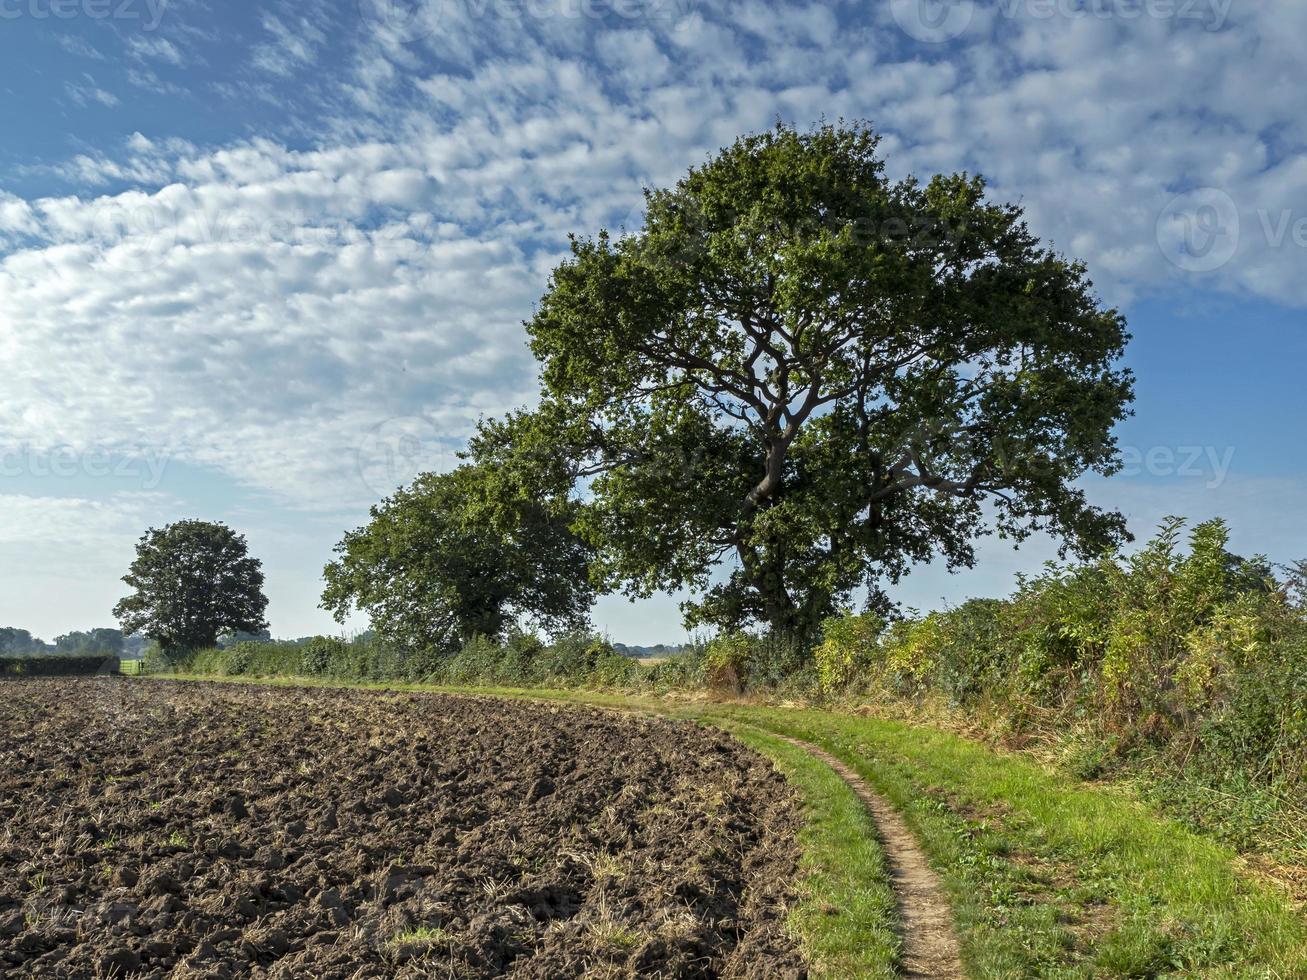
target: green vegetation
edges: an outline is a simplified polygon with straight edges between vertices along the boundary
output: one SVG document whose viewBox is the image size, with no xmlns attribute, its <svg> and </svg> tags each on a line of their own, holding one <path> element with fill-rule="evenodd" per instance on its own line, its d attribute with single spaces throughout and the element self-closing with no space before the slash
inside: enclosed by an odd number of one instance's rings
<svg viewBox="0 0 1307 980">
<path fill-rule="evenodd" d="M 261 677 L 279 676 L 325 677 L 343 680 L 416 680 L 425 677 L 441 659 L 437 656 L 412 654 L 369 636 L 350 641 L 326 637 L 315 637 L 303 642 L 271 641 L 244 641 L 221 647 L 212 647 L 178 659 L 168 666 L 200 674 Z"/>
<path fill-rule="evenodd" d="M 1055 253 L 1027 231 L 1020 207 L 986 200 L 984 180 L 964 173 L 898 181 L 888 180 L 874 131 L 840 123 L 801 132 L 785 125 L 738 140 L 669 188 L 648 191 L 643 229 L 617 239 L 576 237 L 526 327 L 541 370 L 540 405 L 480 425 L 461 466 L 451 473 L 425 476 L 373 509 L 371 523 L 345 536 L 327 573 L 322 605 L 340 617 L 359 607 L 392 643 L 453 651 L 476 634 L 502 640 L 515 614 L 573 625 L 596 591 L 640 596 L 685 588 L 697 597 L 684 604 L 688 623 L 733 631 L 758 627 L 806 641 L 860 589 L 883 609 L 884 592 L 913 563 L 939 556 L 952 568 L 973 564 L 975 537 L 996 532 L 1017 540 L 1041 528 L 1088 556 L 1125 539 L 1124 518 L 1089 505 L 1075 481 L 1087 472 L 1112 473 L 1119 464 L 1112 430 L 1132 399 L 1132 376 L 1119 365 L 1128 336 L 1118 312 L 1100 307 L 1083 267 Z M 727 580 L 712 574 L 730 561 Z"/>
<path fill-rule="evenodd" d="M 1217 521 L 1195 527 L 1188 551 L 1180 549 L 1181 521 L 1169 521 L 1157 538 L 1130 558 L 1049 567 L 1007 600 L 975 600 L 955 609 L 888 622 L 872 614 L 833 616 L 814 650 L 788 636 L 725 633 L 647 666 L 622 655 L 600 637 L 568 633 L 548 645 L 532 634 L 513 632 L 502 643 L 476 636 L 454 654 L 406 650 L 371 635 L 351 642 L 323 637 L 300 643 L 242 643 L 198 653 L 181 668 L 200 674 L 234 676 L 294 676 L 373 681 L 400 680 L 459 685 L 618 689 L 634 693 L 708 689 L 721 694 L 871 708 L 887 716 L 926 717 L 1053 760 L 1070 776 L 1132 780 L 1138 792 L 1178 817 L 1243 849 L 1262 850 L 1290 863 L 1307 864 L 1307 615 L 1294 579 L 1277 583 L 1261 562 L 1243 562 L 1226 551 L 1227 530 Z"/>
<path fill-rule="evenodd" d="M 214 646 L 220 633 L 235 631 L 257 632 L 267 627 L 264 616 L 268 601 L 263 592 L 264 577 L 258 560 L 248 555 L 246 539 L 223 524 L 186 519 L 159 529 L 149 528 L 137 544 L 136 557 L 123 581 L 134 591 L 115 606 L 114 613 L 126 633 L 140 633 L 157 642 L 170 656 Z"/>
<path fill-rule="evenodd" d="M 552 499 L 510 471 L 468 464 L 444 474 L 426 474 L 371 509 L 371 523 L 348 534 L 336 548 L 337 559 L 325 567 L 323 605 L 342 622 L 355 607 L 368 613 L 374 629 L 398 646 L 451 653 L 476 636 L 502 637 L 514 621 L 527 617 L 551 631 L 583 626 L 594 596 L 586 581 L 590 551 L 569 528 L 578 507 L 564 495 Z"/>
<path fill-rule="evenodd" d="M 0 627 L 0 655 L 16 656 L 44 652 L 50 648 L 41 640 L 33 637 L 30 631 L 15 627 Z"/>
<path fill-rule="evenodd" d="M 146 534 L 127 580 L 138 592 L 117 607 L 125 628 L 157 637 L 181 670 L 200 676 L 295 678 L 354 683 L 408 682 L 554 696 L 673 713 L 730 727 L 787 766 L 811 803 L 809 890 L 795 920 L 832 975 L 886 970 L 896 954 L 877 854 L 854 852 L 867 827 L 831 780 L 763 731 L 807 738 L 841 757 L 902 810 L 952 891 L 969 967 L 976 976 L 1307 976 L 1307 928 L 1282 895 L 1237 875 L 1231 846 L 1307 865 L 1307 565 L 1278 580 L 1266 562 L 1233 556 L 1220 520 L 1192 528 L 1173 518 L 1137 553 L 1122 555 L 1123 516 L 1090 506 L 1075 481 L 1120 466 L 1113 431 L 1133 398 L 1123 319 L 1098 303 L 1083 267 L 1052 252 L 1026 230 L 1019 207 L 986 201 L 984 182 L 965 174 L 889 182 L 869 129 L 839 123 L 802 133 L 785 126 L 737 141 L 668 189 L 648 191 L 642 231 L 575 239 L 527 327 L 543 381 L 538 408 L 483 422 L 456 471 L 421 477 L 372 509 L 370 523 L 346 535 L 326 569 L 322 604 L 341 621 L 359 608 L 377 631 L 360 638 L 214 644 L 219 632 L 262 629 L 262 575 L 232 531 L 191 521 Z M 1019 541 L 1038 528 L 1050 532 L 1078 556 L 1021 581 L 1015 595 L 904 617 L 884 592 L 914 563 L 940 557 L 951 569 L 973 564 L 975 538 L 992 532 Z M 716 631 L 667 659 L 644 666 L 583 629 L 595 594 L 687 589 L 686 622 Z M 802 703 L 805 708 L 670 706 L 644 697 L 674 690 Z"/>
<path fill-rule="evenodd" d="M 656 590 L 694 589 L 702 595 L 686 604 L 689 622 L 733 630 L 761 623 L 772 633 L 807 638 L 857 590 L 895 581 L 911 563 L 938 554 L 952 567 L 972 563 L 972 539 L 996 529 L 1019 539 L 1037 525 L 1090 552 L 1123 539 L 1124 519 L 1089 506 L 1072 481 L 1087 471 L 1112 472 L 1117 465 L 1112 429 L 1133 396 L 1131 376 L 1117 365 L 1128 336 L 1118 312 L 1098 306 L 1083 267 L 1054 253 L 1028 232 L 1020 207 L 987 201 L 984 181 L 963 173 L 892 182 L 878 153 L 880 138 L 865 126 L 837 124 L 800 132 L 788 126 L 741 138 L 670 187 L 647 192 L 643 229 L 623 237 L 573 238 L 571 257 L 556 269 L 527 329 L 541 367 L 541 407 L 483 427 L 471 452 L 500 467 L 532 469 L 543 445 L 568 462 L 573 478 L 594 477 L 575 526 L 596 551 L 591 574 L 604 588 L 642 597 Z M 735 563 L 726 582 L 712 582 L 711 570 L 728 557 Z"/>
<path fill-rule="evenodd" d="M 1237 874 L 1232 851 L 1153 814 L 1145 805 L 1046 771 L 1028 760 L 999 753 L 951 734 L 888 720 L 852 717 L 823 712 L 728 706 L 702 712 L 706 719 L 744 722 L 813 742 L 841 757 L 900 810 L 951 890 L 966 963 L 973 976 L 1301 976 L 1307 973 L 1307 926 L 1286 895 Z"/>
<path fill-rule="evenodd" d="M 1226 551 L 1227 529 L 1217 520 L 1194 527 L 1186 553 L 1178 547 L 1184 522 L 1172 519 L 1148 545 L 1126 559 L 1108 558 L 1082 566 L 1051 565 L 1006 601 L 972 601 L 954 609 L 888 624 L 869 616 L 847 616 L 828 623 L 824 641 L 814 653 L 818 685 L 833 697 L 866 699 L 984 727 L 995 738 L 1053 753 L 1068 771 L 1084 778 L 1137 775 L 1143 790 L 1192 822 L 1214 830 L 1240 846 L 1261 846 L 1307 864 L 1307 657 L 1307 610 L 1297 596 L 1295 581 L 1276 583 L 1262 561 L 1243 562 Z"/>
<path fill-rule="evenodd" d="M 467 685 L 494 685 L 605 688 L 660 691 L 701 687 L 706 674 L 705 647 L 698 644 L 648 665 L 622 654 L 603 638 L 584 632 L 564 634 L 548 644 L 533 634 L 512 632 L 502 644 L 476 636 L 453 655 L 403 648 L 370 633 L 350 640 L 318 636 L 296 641 L 252 641 L 205 649 L 176 659 L 146 658 L 145 673 L 185 673 L 200 676 L 245 677 L 290 677 L 372 682 L 402 681 Z"/>
<path fill-rule="evenodd" d="M 17 656 L 51 654 L 70 656 L 134 656 L 140 652 L 145 643 L 144 636 L 124 636 L 121 630 L 114 628 L 96 628 L 88 630 L 75 630 L 56 636 L 52 644 L 32 635 L 30 631 L 16 627 L 0 627 L 0 656 Z"/>
</svg>

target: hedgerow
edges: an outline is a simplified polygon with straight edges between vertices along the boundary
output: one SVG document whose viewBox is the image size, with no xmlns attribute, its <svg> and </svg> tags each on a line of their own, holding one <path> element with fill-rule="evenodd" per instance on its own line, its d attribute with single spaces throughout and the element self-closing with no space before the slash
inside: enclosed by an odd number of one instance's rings
<svg viewBox="0 0 1307 980">
<path fill-rule="evenodd" d="M 0 657 L 0 675 L 49 676 L 111 674 L 118 672 L 119 657 L 114 656 L 86 655 L 36 654 L 30 655 Z"/>
<path fill-rule="evenodd" d="M 1228 528 L 1219 519 L 1196 525 L 1181 548 L 1185 522 L 1171 518 L 1137 554 L 1078 565 L 1050 563 L 1040 575 L 1024 579 L 1008 600 L 974 600 L 951 609 L 884 625 L 870 616 L 845 615 L 828 621 L 814 656 L 822 693 L 918 703 L 933 699 L 970 722 L 987 723 L 1012 742 L 1036 742 L 1056 749 L 1065 763 L 1082 776 L 1143 774 L 1189 815 L 1240 838 L 1267 834 L 1289 809 L 1307 806 L 1307 610 L 1262 560 L 1242 561 L 1228 551 Z M 1290 845 L 1307 848 L 1306 838 Z"/>
<path fill-rule="evenodd" d="M 586 633 L 565 634 L 548 645 L 531 633 L 515 632 L 502 643 L 476 636 L 453 655 L 442 656 L 419 650 L 410 650 L 370 635 L 352 640 L 319 636 L 300 642 L 273 641 L 244 642 L 197 652 L 168 666 L 185 672 L 221 676 L 269 677 L 274 676 L 373 681 L 396 680 L 462 685 L 589 687 L 654 689 L 697 685 L 703 679 L 702 652 L 696 649 L 647 667 L 617 652 L 605 639 Z"/>
</svg>

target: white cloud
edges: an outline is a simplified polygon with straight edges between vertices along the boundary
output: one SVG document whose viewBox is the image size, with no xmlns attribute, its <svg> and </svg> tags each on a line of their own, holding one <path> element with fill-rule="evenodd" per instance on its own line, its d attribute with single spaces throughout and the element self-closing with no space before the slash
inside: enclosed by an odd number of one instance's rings
<svg viewBox="0 0 1307 980">
<path fill-rule="evenodd" d="M 58 32 L 52 36 L 56 44 L 70 54 L 98 61 L 105 61 L 105 56 L 96 48 L 83 38 L 76 34 L 65 32 Z"/>
<path fill-rule="evenodd" d="M 301 69 L 314 63 L 318 51 L 328 38 L 324 26 L 325 14 L 321 3 L 311 3 L 298 8 L 294 5 L 280 5 L 280 15 L 267 11 L 262 18 L 262 26 L 270 39 L 255 46 L 252 59 L 255 66 L 263 71 L 282 77 L 290 77 Z"/>
<path fill-rule="evenodd" d="M 143 34 L 141 35 L 131 35 L 126 38 L 127 48 L 131 55 L 142 60 L 158 60 L 176 67 L 184 66 L 183 54 L 176 44 L 164 37 L 153 34 Z"/>
<path fill-rule="evenodd" d="M 48 245 L 14 252 L 0 264 L 0 332 L 14 380 L 0 409 L 0 432 L 30 445 L 168 445 L 180 459 L 212 466 L 301 506 L 337 506 L 375 498 L 380 491 L 359 480 L 354 456 L 368 432 L 392 416 L 426 416 L 449 440 L 463 440 L 480 414 L 501 411 L 525 398 L 530 369 L 517 324 L 540 287 L 518 243 L 505 234 L 470 235 L 455 222 L 438 220 L 442 209 L 461 207 L 461 190 L 448 201 L 435 181 L 419 167 L 392 167 L 394 150 L 372 146 L 297 155 L 268 145 L 253 145 L 178 164 L 178 170 L 208 179 L 90 199 L 5 200 L 0 220 L 31 235 L 36 221 Z M 77 400 L 52 404 L 49 392 L 77 390 Z"/>
<path fill-rule="evenodd" d="M 77 82 L 69 81 L 65 83 L 64 90 L 68 97 L 79 107 L 87 107 L 93 104 L 97 104 L 103 107 L 112 108 L 118 105 L 120 101 L 116 95 L 98 86 L 93 77 L 88 74 L 82 74 L 83 81 Z"/>
</svg>

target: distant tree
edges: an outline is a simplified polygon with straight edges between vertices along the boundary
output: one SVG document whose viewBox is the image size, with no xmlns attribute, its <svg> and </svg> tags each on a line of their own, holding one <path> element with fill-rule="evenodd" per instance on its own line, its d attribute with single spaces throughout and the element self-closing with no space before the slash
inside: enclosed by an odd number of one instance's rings
<svg viewBox="0 0 1307 980">
<path fill-rule="evenodd" d="M 621 237 L 573 238 L 571 257 L 557 267 L 528 329 L 544 383 L 540 408 L 487 426 L 474 444 L 474 457 L 491 467 L 510 461 L 518 443 L 554 446 L 591 495 L 575 526 L 597 552 L 592 565 L 600 585 L 641 597 L 657 590 L 689 589 L 703 598 L 687 606 L 690 620 L 733 628 L 759 621 L 780 632 L 809 634 L 861 586 L 876 599 L 914 563 L 940 557 L 951 569 L 973 564 L 975 538 L 993 532 L 1016 541 L 1044 529 L 1083 554 L 1095 554 L 1128 538 L 1122 515 L 1091 506 L 1077 480 L 1086 472 L 1113 473 L 1120 465 L 1112 431 L 1132 400 L 1132 377 L 1119 363 L 1128 336 L 1118 311 L 1099 305 L 1083 266 L 1054 252 L 1029 232 L 1019 206 L 988 201 L 982 179 L 964 174 L 889 181 L 870 129 L 840 124 L 800 132 L 785 126 L 738 141 L 667 189 L 647 192 L 644 229 Z"/>
<path fill-rule="evenodd" d="M 424 475 L 371 509 L 371 522 L 345 536 L 335 549 L 338 558 L 326 566 L 322 605 L 342 623 L 355 607 L 366 612 L 379 635 L 409 647 L 450 653 L 475 635 L 501 637 L 520 616 L 553 631 L 584 626 L 593 597 L 587 578 L 588 549 L 568 528 L 576 506 L 565 498 L 551 498 L 518 479 L 519 473 L 464 464 L 450 473 Z"/>
<path fill-rule="evenodd" d="M 268 601 L 263 592 L 264 579 L 260 561 L 249 556 L 245 538 L 222 524 L 187 519 L 158 529 L 150 528 L 138 543 L 136 557 L 123 581 L 134 590 L 113 609 L 125 632 L 139 632 L 158 642 L 167 654 L 174 655 L 214 646 L 220 633 L 238 630 L 256 632 L 268 627 L 264 617 Z"/>
<path fill-rule="evenodd" d="M 147 648 L 151 643 L 150 639 L 139 633 L 124 636 L 123 655 L 130 658 L 138 658 L 143 657 Z"/>
<path fill-rule="evenodd" d="M 122 656 L 124 649 L 124 639 L 122 631 L 112 628 L 96 628 L 89 631 L 73 631 L 56 637 L 54 643 L 55 651 L 62 654 L 79 654 L 113 656 Z"/>
<path fill-rule="evenodd" d="M 15 627 L 0 627 L 0 655 L 26 655 L 46 652 L 47 648 L 43 641 L 33 637 L 29 631 Z"/>
</svg>

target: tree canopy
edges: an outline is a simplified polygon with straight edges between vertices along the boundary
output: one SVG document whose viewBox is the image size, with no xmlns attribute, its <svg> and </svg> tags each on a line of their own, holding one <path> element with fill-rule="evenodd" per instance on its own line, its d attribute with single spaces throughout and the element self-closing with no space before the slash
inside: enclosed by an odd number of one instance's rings
<svg viewBox="0 0 1307 980">
<path fill-rule="evenodd" d="M 17 655 L 45 652 L 47 648 L 45 643 L 39 639 L 34 638 L 30 631 L 15 627 L 0 627 L 0 654 Z"/>
<path fill-rule="evenodd" d="M 865 586 L 873 602 L 914 563 L 941 556 L 950 568 L 973 564 L 975 538 L 992 532 L 1017 540 L 1044 528 L 1081 553 L 1094 553 L 1126 538 L 1122 515 L 1092 507 L 1074 481 L 1089 470 L 1108 475 L 1118 467 L 1113 426 L 1127 414 L 1133 379 L 1118 363 L 1128 337 L 1122 316 L 1098 303 L 1083 265 L 1063 258 L 1030 234 L 1018 206 L 987 201 L 983 179 L 965 173 L 891 181 L 878 154 L 878 137 L 865 126 L 839 124 L 801 132 L 785 126 L 742 138 L 668 189 L 646 191 L 645 228 L 633 234 L 572 238 L 571 256 L 556 269 L 528 329 L 543 374 L 541 407 L 484 425 L 471 450 L 483 467 L 516 468 L 554 494 L 585 490 L 573 527 L 593 550 L 595 584 L 640 596 L 662 589 L 691 588 L 688 619 L 733 627 L 759 621 L 777 630 L 805 633 Z"/>
<path fill-rule="evenodd" d="M 445 474 L 426 474 L 371 509 L 370 523 L 346 535 L 336 548 L 337 559 L 326 566 L 322 606 L 343 622 L 354 608 L 366 611 L 379 635 L 407 646 L 450 653 L 473 636 L 501 637 L 520 616 L 552 631 L 583 626 L 594 595 L 586 577 L 590 550 L 569 528 L 576 515 L 576 505 L 565 498 L 552 499 L 514 478 L 516 474 L 467 464 Z"/>
<path fill-rule="evenodd" d="M 158 642 L 167 654 L 176 654 L 214 646 L 220 633 L 237 630 L 255 632 L 268 627 L 264 617 L 268 601 L 263 592 L 264 578 L 259 560 L 249 556 L 246 539 L 223 524 L 186 519 L 158 529 L 149 528 L 137 544 L 136 557 L 123 581 L 134 590 L 113 608 L 125 634 L 139 632 Z"/>
<path fill-rule="evenodd" d="M 111 656 L 122 656 L 125 648 L 125 639 L 121 630 L 112 628 L 95 628 L 87 631 L 73 631 L 57 636 L 54 641 L 55 652 L 70 654 L 87 654 Z"/>
</svg>

